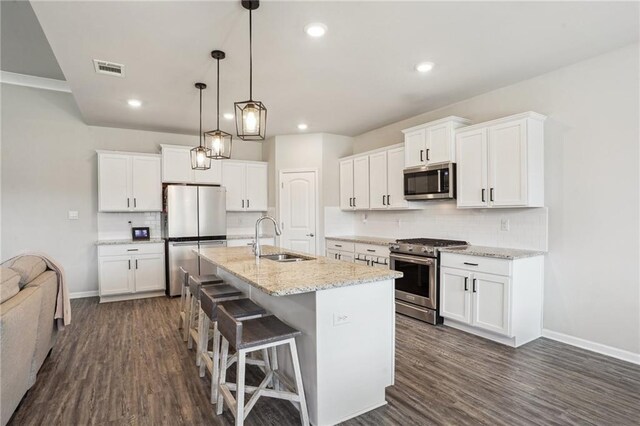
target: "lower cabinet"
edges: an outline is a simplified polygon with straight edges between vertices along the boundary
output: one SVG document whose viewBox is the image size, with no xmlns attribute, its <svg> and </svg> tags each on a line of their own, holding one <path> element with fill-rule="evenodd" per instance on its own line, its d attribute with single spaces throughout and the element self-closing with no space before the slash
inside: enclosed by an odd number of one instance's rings
<svg viewBox="0 0 640 426">
<path fill-rule="evenodd" d="M 102 302 L 112 300 L 121 300 L 131 298 L 148 297 L 163 294 L 165 290 L 165 268 L 164 243 L 151 243 L 147 244 L 102 245 L 98 249 L 99 283 L 99 295 Z"/>
<path fill-rule="evenodd" d="M 516 347 L 542 336 L 543 257 L 539 256 L 519 259 L 501 259 L 442 253 L 440 273 L 440 315 L 445 318 L 445 324 Z"/>
<path fill-rule="evenodd" d="M 346 242 L 336 240 L 326 239 L 326 257 L 351 263 L 356 263 L 375 267 L 388 268 L 389 260 L 389 250 L 387 246 L 370 244 L 366 244 Z"/>
</svg>

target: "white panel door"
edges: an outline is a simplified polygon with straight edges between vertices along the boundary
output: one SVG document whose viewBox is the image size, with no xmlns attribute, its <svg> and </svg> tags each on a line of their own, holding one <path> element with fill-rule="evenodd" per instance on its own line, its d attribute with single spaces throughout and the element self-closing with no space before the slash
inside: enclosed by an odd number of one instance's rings
<svg viewBox="0 0 640 426">
<path fill-rule="evenodd" d="M 387 185 L 387 152 L 383 151 L 369 156 L 369 177 L 370 199 L 370 209 L 387 209 L 387 204 L 386 199 L 388 194 Z"/>
<path fill-rule="evenodd" d="M 133 209 L 139 211 L 162 211 L 162 192 L 161 169 L 161 161 L 159 157 L 139 156 L 132 156 L 132 179 Z"/>
<path fill-rule="evenodd" d="M 268 168 L 267 164 L 246 163 L 246 168 L 246 210 L 249 211 L 267 211 L 268 207 Z"/>
<path fill-rule="evenodd" d="M 223 162 L 223 186 L 225 186 L 227 190 L 226 199 L 226 211 L 246 211 L 246 199 L 245 195 L 246 181 L 246 164 L 227 160 Z"/>
<path fill-rule="evenodd" d="M 186 147 L 162 147 L 162 182 L 175 183 L 192 183 L 194 180 L 194 174 L 191 167 L 190 148 Z"/>
<path fill-rule="evenodd" d="M 133 293 L 135 289 L 132 266 L 132 258 L 129 256 L 103 256 L 99 258 L 99 290 L 100 296 L 123 294 Z"/>
<path fill-rule="evenodd" d="M 340 208 L 343 210 L 354 210 L 353 201 L 354 180 L 353 159 L 340 161 Z"/>
<path fill-rule="evenodd" d="M 425 158 L 428 164 L 432 164 L 443 163 L 453 161 L 452 158 L 451 126 L 448 122 L 444 124 L 426 128 L 426 151 Z"/>
<path fill-rule="evenodd" d="M 354 201 L 355 209 L 369 209 L 370 204 L 369 199 L 369 156 L 361 156 L 363 157 L 358 157 L 353 160 L 354 168 Z"/>
<path fill-rule="evenodd" d="M 476 327 L 497 333 L 510 336 L 510 281 L 509 277 L 480 273 L 474 273 L 472 285 L 473 299 L 473 312 L 472 325 Z"/>
<path fill-rule="evenodd" d="M 469 272 L 461 270 L 445 267 L 441 267 L 440 274 L 441 279 L 440 288 L 440 312 L 442 317 L 462 322 L 467 324 L 471 323 L 471 315 L 470 276 Z"/>
<path fill-rule="evenodd" d="M 285 248 L 315 255 L 317 238 L 316 231 L 316 199 L 317 195 L 316 180 L 316 172 L 289 172 L 281 173 L 280 177 L 281 183 L 280 188 L 280 220 L 282 227 L 282 234 L 280 238 L 280 245 Z"/>
<path fill-rule="evenodd" d="M 127 211 L 133 208 L 133 202 L 131 194 L 131 157 L 127 155 L 109 154 L 99 154 L 99 211 Z"/>
<path fill-rule="evenodd" d="M 488 129 L 489 175 L 488 180 L 490 205 L 499 206 L 522 206 L 527 204 L 527 159 L 526 120 L 519 120 L 514 122 L 493 126 Z"/>
<path fill-rule="evenodd" d="M 132 260 L 135 273 L 135 292 L 140 292 L 158 290 L 165 290 L 164 258 L 164 254 L 150 254 L 148 255 L 141 255 L 135 256 Z"/>
<path fill-rule="evenodd" d="M 387 151 L 387 193 L 388 191 L 387 203 L 389 208 L 406 208 L 408 204 L 404 197 L 404 177 L 403 170 L 405 166 L 405 147 L 400 147 L 398 148 L 394 148 Z"/>
<path fill-rule="evenodd" d="M 456 136 L 457 164 L 457 207 L 488 207 L 487 176 L 487 152 L 486 129 L 480 129 L 478 130 L 461 133 Z"/>
<path fill-rule="evenodd" d="M 425 134 L 425 128 L 404 134 L 405 154 L 405 166 L 408 167 L 421 166 L 425 164 L 425 151 L 426 147 Z"/>
<path fill-rule="evenodd" d="M 211 168 L 207 170 L 194 170 L 194 179 L 195 183 L 202 184 L 222 184 L 222 169 L 223 161 L 219 160 L 211 160 Z"/>
</svg>

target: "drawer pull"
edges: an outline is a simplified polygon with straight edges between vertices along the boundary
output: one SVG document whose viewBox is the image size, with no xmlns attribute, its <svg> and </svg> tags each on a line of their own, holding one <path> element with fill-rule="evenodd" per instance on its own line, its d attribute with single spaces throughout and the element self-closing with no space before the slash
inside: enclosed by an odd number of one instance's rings
<svg viewBox="0 0 640 426">
<path fill-rule="evenodd" d="M 137 251 L 140 249 L 127 249 L 127 251 Z"/>
<path fill-rule="evenodd" d="M 478 264 L 477 263 L 463 262 L 465 265 L 474 266 L 478 266 Z"/>
<path fill-rule="evenodd" d="M 377 250 L 371 249 L 367 249 L 368 252 L 374 252 Z"/>
<path fill-rule="evenodd" d="M 341 249 L 342 245 L 336 244 L 335 244 L 335 247 L 340 247 Z"/>
</svg>

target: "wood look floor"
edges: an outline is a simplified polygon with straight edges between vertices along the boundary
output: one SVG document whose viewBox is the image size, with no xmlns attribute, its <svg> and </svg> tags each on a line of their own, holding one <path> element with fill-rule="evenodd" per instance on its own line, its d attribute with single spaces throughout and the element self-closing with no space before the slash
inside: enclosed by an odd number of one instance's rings
<svg viewBox="0 0 640 426">
<path fill-rule="evenodd" d="M 543 425 L 558 424 L 595 425 L 638 425 L 640 421 L 640 367 L 549 340 L 540 339 L 516 350 L 445 327 L 433 327 L 402 316 L 397 316 L 396 384 L 387 390 L 388 405 L 346 422 L 345 425 L 428 425 L 432 424 L 471 425 Z M 36 383 L 23 400 L 10 423 L 16 425 L 129 424 L 133 425 L 184 424 L 232 424 L 232 416 L 227 409 L 222 417 L 216 416 L 209 402 L 209 377 L 199 378 L 194 363 L 194 353 L 187 350 L 176 329 L 179 300 L 162 298 L 101 304 L 95 298 L 72 301 L 73 324 L 60 334 L 57 344 L 41 370 Z M 298 424 L 298 413 L 288 402 L 262 398 L 248 417 L 246 425 L 281 425 Z M 258 382 L 259 375 L 248 371 L 248 382 Z"/>
</svg>

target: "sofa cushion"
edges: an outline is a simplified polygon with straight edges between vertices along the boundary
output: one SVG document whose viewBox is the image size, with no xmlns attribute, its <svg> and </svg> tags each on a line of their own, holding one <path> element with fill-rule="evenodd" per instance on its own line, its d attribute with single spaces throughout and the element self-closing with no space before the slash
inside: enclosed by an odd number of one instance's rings
<svg viewBox="0 0 640 426">
<path fill-rule="evenodd" d="M 10 299 L 17 294 L 20 290 L 19 284 L 20 280 L 20 275 L 15 271 L 9 268 L 0 267 L 0 303 L 4 303 L 5 301 Z"/>
<path fill-rule="evenodd" d="M 10 268 L 17 272 L 20 276 L 20 288 L 22 288 L 38 276 L 44 272 L 47 268 L 46 264 L 43 259 L 37 256 L 26 255 L 24 256 L 20 256 L 13 260 L 6 262 L 2 266 Z"/>
</svg>

